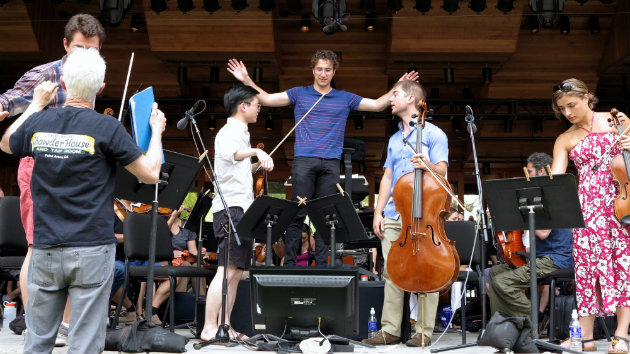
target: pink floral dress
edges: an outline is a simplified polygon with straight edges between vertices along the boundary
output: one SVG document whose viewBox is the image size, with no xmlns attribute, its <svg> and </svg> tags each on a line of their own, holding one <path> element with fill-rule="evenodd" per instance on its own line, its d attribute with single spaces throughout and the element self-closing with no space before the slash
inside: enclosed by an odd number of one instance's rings
<svg viewBox="0 0 630 354">
<path fill-rule="evenodd" d="M 578 192 L 586 227 L 573 230 L 573 256 L 575 261 L 576 295 L 579 316 L 597 315 L 602 316 L 614 314 L 617 306 L 630 307 L 630 288 L 627 283 L 630 273 L 630 250 L 628 246 L 630 239 L 630 228 L 621 225 L 613 214 L 614 200 L 618 190 L 612 180 L 609 164 L 613 157 L 619 153 L 619 149 L 615 147 L 611 153 L 602 159 L 606 151 L 616 139 L 616 135 L 611 133 L 590 133 L 569 151 L 569 156 L 574 162 L 579 172 L 579 183 Z M 592 170 L 593 165 L 603 162 L 596 172 Z M 599 302 L 597 292 L 597 288 L 601 289 L 601 302 Z"/>
</svg>

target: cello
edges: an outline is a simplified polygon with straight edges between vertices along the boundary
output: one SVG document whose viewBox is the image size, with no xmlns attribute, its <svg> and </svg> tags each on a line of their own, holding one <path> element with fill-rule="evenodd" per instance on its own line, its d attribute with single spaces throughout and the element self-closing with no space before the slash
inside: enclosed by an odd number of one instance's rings
<svg viewBox="0 0 630 354">
<path fill-rule="evenodd" d="M 444 229 L 444 215 L 448 212 L 451 202 L 451 195 L 450 186 L 444 178 L 434 173 L 426 173 L 421 169 L 416 169 L 399 178 L 394 187 L 393 198 L 396 209 L 401 216 L 402 224 L 401 233 L 398 239 L 392 243 L 387 262 L 387 270 L 391 281 L 402 290 L 415 293 L 441 292 L 449 288 L 459 275 L 459 256 L 455 248 L 455 243 L 447 238 Z M 415 151 L 422 152 L 422 132 L 426 115 L 426 102 L 422 99 L 419 105 L 422 115 L 417 125 L 416 134 L 416 146 Z"/>
</svg>

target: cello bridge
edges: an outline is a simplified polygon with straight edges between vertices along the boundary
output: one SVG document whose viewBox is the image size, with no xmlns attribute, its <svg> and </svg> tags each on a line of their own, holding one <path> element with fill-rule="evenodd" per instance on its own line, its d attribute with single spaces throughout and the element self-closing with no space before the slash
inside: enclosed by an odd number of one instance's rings
<svg viewBox="0 0 630 354">
<path fill-rule="evenodd" d="M 418 236 L 427 236 L 427 234 L 426 233 L 412 232 L 412 236 L 411 240 L 412 244 L 412 254 L 415 256 L 420 250 L 420 241 Z"/>
</svg>

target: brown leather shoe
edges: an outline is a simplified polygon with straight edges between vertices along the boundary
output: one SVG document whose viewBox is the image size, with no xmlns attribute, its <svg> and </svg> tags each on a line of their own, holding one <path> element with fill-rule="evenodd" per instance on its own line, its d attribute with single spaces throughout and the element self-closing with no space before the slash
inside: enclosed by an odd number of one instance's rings
<svg viewBox="0 0 630 354">
<path fill-rule="evenodd" d="M 400 338 L 392 335 L 382 330 L 379 330 L 373 338 L 363 339 L 362 342 L 365 343 L 373 345 L 383 345 L 396 344 L 400 343 Z"/>
<path fill-rule="evenodd" d="M 423 335 L 420 333 L 415 333 L 406 343 L 406 345 L 410 347 L 422 347 L 422 337 Z M 431 338 L 425 335 L 424 334 L 424 347 L 427 347 L 431 345 Z"/>
</svg>

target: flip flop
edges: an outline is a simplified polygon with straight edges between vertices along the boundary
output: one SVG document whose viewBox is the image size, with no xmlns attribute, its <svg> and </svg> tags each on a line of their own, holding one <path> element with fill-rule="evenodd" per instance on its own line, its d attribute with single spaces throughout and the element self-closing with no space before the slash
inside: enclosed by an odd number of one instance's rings
<svg viewBox="0 0 630 354">
<path fill-rule="evenodd" d="M 593 342 L 596 340 L 594 339 L 585 339 L 587 340 L 582 340 L 582 351 L 585 352 L 593 352 L 597 351 L 597 347 L 595 346 L 589 347 L 585 347 L 585 343 Z M 569 347 L 569 343 L 570 339 L 566 339 L 560 343 L 561 346 L 568 349 Z M 615 352 L 614 352 L 610 354 L 620 354 Z"/>
<path fill-rule="evenodd" d="M 242 333 L 236 331 L 232 329 L 229 333 L 231 339 L 238 341 L 244 341 L 249 339 L 250 338 L 246 335 Z"/>
<path fill-rule="evenodd" d="M 626 354 L 628 353 L 629 343 L 627 338 L 622 337 L 618 336 L 615 336 L 611 339 L 613 339 L 611 343 L 612 350 L 608 351 L 609 354 Z M 620 351 L 616 350 L 616 346 L 622 341 L 624 342 L 626 347 L 625 351 Z"/>
</svg>

